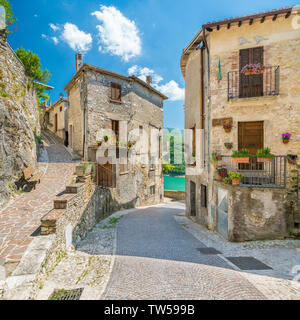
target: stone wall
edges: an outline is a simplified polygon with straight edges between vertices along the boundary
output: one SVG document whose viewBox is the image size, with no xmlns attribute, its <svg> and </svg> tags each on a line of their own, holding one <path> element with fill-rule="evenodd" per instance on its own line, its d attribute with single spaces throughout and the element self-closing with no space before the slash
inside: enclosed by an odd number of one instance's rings
<svg viewBox="0 0 300 320">
<path fill-rule="evenodd" d="M 177 191 L 165 190 L 164 193 L 164 197 L 178 200 L 185 200 L 186 198 L 186 194 L 185 192 Z"/>
<path fill-rule="evenodd" d="M 218 210 L 217 187 L 228 191 L 228 240 L 236 242 L 254 240 L 281 239 L 289 235 L 292 225 L 292 212 L 289 206 L 289 202 L 286 198 L 286 194 L 284 189 L 261 188 L 247 187 L 240 187 L 225 185 L 220 182 L 215 182 L 214 186 L 215 196 L 213 200 L 213 205 L 216 210 L 214 222 L 214 229 L 217 228 Z"/>
<path fill-rule="evenodd" d="M 36 168 L 36 146 L 33 132 L 36 131 L 37 135 L 40 135 L 40 130 L 37 98 L 34 90 L 28 80 L 25 74 L 23 65 L 8 44 L 4 35 L 0 33 L 0 89 L 1 93 L 0 98 L 0 191 L 0 205 L 4 203 L 9 197 L 14 187 L 14 183 L 22 177 L 22 173 L 25 168 L 31 165 Z"/>
</svg>

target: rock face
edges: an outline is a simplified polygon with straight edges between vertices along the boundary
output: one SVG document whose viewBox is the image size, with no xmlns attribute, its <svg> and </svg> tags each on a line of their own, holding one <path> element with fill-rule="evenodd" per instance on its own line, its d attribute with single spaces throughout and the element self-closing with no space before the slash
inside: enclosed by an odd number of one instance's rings
<svg viewBox="0 0 300 320">
<path fill-rule="evenodd" d="M 23 65 L 6 41 L 6 36 L 0 33 L 0 131 L 0 206 L 8 199 L 13 188 L 14 183 L 22 177 L 22 173 L 25 168 L 31 165 L 36 168 L 37 159 L 36 158 L 36 146 L 35 142 L 34 131 L 40 136 L 38 105 L 35 91 L 26 76 Z"/>
</svg>

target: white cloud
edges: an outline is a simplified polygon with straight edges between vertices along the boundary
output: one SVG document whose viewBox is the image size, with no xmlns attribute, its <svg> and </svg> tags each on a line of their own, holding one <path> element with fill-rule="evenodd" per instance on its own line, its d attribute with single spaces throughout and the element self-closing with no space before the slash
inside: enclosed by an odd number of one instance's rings
<svg viewBox="0 0 300 320">
<path fill-rule="evenodd" d="M 43 34 L 41 34 L 42 38 L 47 39 L 48 38 L 47 35 Z"/>
<path fill-rule="evenodd" d="M 126 62 L 132 58 L 140 55 L 142 50 L 141 45 L 141 40 L 139 36 L 139 31 L 134 21 L 132 21 L 125 17 L 118 9 L 113 6 L 100 6 L 100 11 L 96 11 L 92 13 L 101 23 L 101 25 L 97 25 L 99 40 L 99 51 L 104 52 L 108 52 L 114 55 L 119 56 Z"/>
<path fill-rule="evenodd" d="M 55 25 L 52 23 L 49 24 L 49 25 L 52 30 L 56 32 L 57 31 L 60 29 L 57 25 Z"/>
<path fill-rule="evenodd" d="M 64 26 L 64 30 L 61 36 L 61 40 L 62 40 L 68 44 L 74 51 L 79 51 L 83 52 L 88 51 L 91 47 L 92 42 L 93 40 L 91 34 L 86 33 L 83 31 L 79 30 L 77 26 L 73 24 L 67 22 Z"/>
<path fill-rule="evenodd" d="M 38 14 L 34 14 L 34 18 L 38 18 L 39 17 Z"/>
<path fill-rule="evenodd" d="M 170 101 L 177 101 L 184 100 L 185 96 L 185 90 L 184 88 L 180 88 L 177 82 L 173 80 L 172 80 L 165 84 L 160 84 L 163 80 L 163 78 L 159 75 L 155 73 L 155 71 L 146 67 L 142 67 L 135 65 L 128 69 L 128 74 L 130 75 L 134 75 L 140 78 L 141 80 L 146 81 L 146 77 L 150 75 L 153 79 L 153 83 L 152 86 L 159 91 L 168 97 Z"/>
<path fill-rule="evenodd" d="M 51 38 L 56 45 L 60 42 L 59 41 L 57 37 L 53 37 Z"/>
</svg>

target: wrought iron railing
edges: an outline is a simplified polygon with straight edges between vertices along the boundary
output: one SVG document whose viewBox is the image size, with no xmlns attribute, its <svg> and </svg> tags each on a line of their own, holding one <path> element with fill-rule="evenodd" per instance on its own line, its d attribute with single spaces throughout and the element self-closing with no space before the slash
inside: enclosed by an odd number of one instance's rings
<svg viewBox="0 0 300 320">
<path fill-rule="evenodd" d="M 227 169 L 227 171 L 237 172 L 241 173 L 243 177 L 241 183 L 242 186 L 252 186 L 276 188 L 287 188 L 287 166 L 288 156 L 276 156 L 272 159 L 268 161 L 260 162 L 257 156 L 250 156 L 249 163 L 238 163 L 234 162 L 232 156 L 222 156 L 222 161 L 219 161 L 219 167 Z"/>
<path fill-rule="evenodd" d="M 246 76 L 239 71 L 232 71 L 228 72 L 228 100 L 236 98 L 244 98 L 264 96 L 274 96 L 279 94 L 280 78 L 280 66 L 266 66 L 263 74 L 255 75 L 250 75 Z"/>
</svg>

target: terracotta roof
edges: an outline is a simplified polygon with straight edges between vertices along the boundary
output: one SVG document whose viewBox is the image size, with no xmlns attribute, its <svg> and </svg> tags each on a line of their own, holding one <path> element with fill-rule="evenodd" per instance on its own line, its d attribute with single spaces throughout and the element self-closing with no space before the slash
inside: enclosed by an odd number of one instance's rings
<svg viewBox="0 0 300 320">
<path fill-rule="evenodd" d="M 218 21 L 209 22 L 203 25 L 201 29 L 198 33 L 184 50 L 181 59 L 181 68 L 183 76 L 185 76 L 185 69 L 189 54 L 195 49 L 197 48 L 199 44 L 203 41 L 205 31 L 206 32 L 212 32 L 215 30 L 219 30 L 221 25 L 227 25 L 228 30 L 232 24 L 236 24 L 240 27 L 244 22 L 248 21 L 251 26 L 254 20 L 261 19 L 261 23 L 263 23 L 266 17 L 273 16 L 273 21 L 277 21 L 275 20 L 280 16 L 285 16 L 287 19 L 291 14 L 295 7 L 285 7 L 287 8 L 282 8 L 278 10 L 274 9 L 274 10 L 253 14 L 245 16 L 227 19 L 222 20 Z"/>
<path fill-rule="evenodd" d="M 164 100 L 167 100 L 168 98 L 157 90 L 155 89 L 147 83 L 133 75 L 128 77 L 108 70 L 91 65 L 87 64 L 84 64 L 80 69 L 69 82 L 63 90 L 68 91 L 73 85 L 76 80 L 81 74 L 83 72 L 87 70 L 91 70 L 97 72 L 121 79 L 126 81 L 133 82 L 131 81 L 136 82 L 142 85 L 146 88 L 158 95 Z"/>
</svg>

